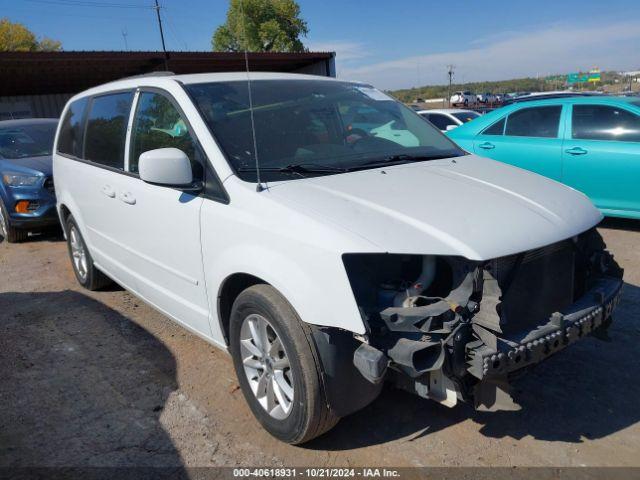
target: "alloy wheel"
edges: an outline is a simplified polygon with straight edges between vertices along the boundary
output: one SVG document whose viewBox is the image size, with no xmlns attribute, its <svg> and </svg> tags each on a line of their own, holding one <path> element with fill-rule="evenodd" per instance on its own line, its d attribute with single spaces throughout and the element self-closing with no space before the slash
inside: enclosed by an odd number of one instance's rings
<svg viewBox="0 0 640 480">
<path fill-rule="evenodd" d="M 281 340 L 272 326 L 266 318 L 257 314 L 251 314 L 244 319 L 241 327 L 240 338 L 241 356 L 245 373 L 251 389 L 261 406 L 273 417 L 279 420 L 284 420 L 290 414 L 293 405 L 294 395 L 293 379 L 289 359 Z"/>
<path fill-rule="evenodd" d="M 78 231 L 76 227 L 72 226 L 69 233 L 72 261 L 75 269 L 82 281 L 85 281 L 87 276 L 88 270 L 87 257 L 85 248 Z"/>
</svg>

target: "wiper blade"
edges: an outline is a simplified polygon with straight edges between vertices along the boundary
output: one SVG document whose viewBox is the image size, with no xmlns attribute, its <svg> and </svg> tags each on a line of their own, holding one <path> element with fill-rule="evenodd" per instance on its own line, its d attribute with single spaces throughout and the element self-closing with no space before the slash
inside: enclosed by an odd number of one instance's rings
<svg viewBox="0 0 640 480">
<path fill-rule="evenodd" d="M 397 164 L 407 163 L 448 158 L 452 155 L 421 155 L 399 154 L 391 155 L 359 164 L 348 169 L 351 171 L 362 169 L 373 168 Z"/>
<path fill-rule="evenodd" d="M 343 173 L 348 171 L 347 169 L 339 167 L 328 165 L 305 163 L 301 163 L 297 164 L 292 164 L 281 167 L 260 167 L 260 171 L 269 172 L 289 173 L 293 173 L 302 175 L 306 173 Z M 256 167 L 242 167 L 237 170 L 243 172 L 250 171 L 257 171 Z"/>
</svg>

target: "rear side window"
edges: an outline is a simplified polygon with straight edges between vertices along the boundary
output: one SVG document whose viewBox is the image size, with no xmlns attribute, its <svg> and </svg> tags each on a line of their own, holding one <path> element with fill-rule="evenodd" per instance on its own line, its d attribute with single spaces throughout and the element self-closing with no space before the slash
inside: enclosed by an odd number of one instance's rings
<svg viewBox="0 0 640 480">
<path fill-rule="evenodd" d="M 439 129 L 445 131 L 448 125 L 453 125 L 457 126 L 458 125 L 455 121 L 444 115 L 440 114 L 427 114 L 427 119 L 435 126 Z"/>
<path fill-rule="evenodd" d="M 56 150 L 60 153 L 73 156 L 78 158 L 82 156 L 83 120 L 85 110 L 87 103 L 87 98 L 82 98 L 71 103 L 62 122 Z"/>
<path fill-rule="evenodd" d="M 560 117 L 562 106 L 546 106 L 544 107 L 538 107 L 524 108 L 509 115 L 507 121 L 505 135 L 510 136 L 541 137 L 550 138 L 557 138 Z"/>
<path fill-rule="evenodd" d="M 132 130 L 131 152 L 129 164 L 129 171 L 138 173 L 138 161 L 141 154 L 147 151 L 162 148 L 176 148 L 181 150 L 190 158 L 194 179 L 202 180 L 203 168 L 203 156 L 179 111 L 168 98 L 161 94 L 149 92 L 140 93 Z"/>
<path fill-rule="evenodd" d="M 485 129 L 482 133 L 484 135 L 503 135 L 505 122 L 504 118 Z"/>
<path fill-rule="evenodd" d="M 132 92 L 125 92 L 95 97 L 91 102 L 87 119 L 84 147 L 84 159 L 124 171 L 124 154 L 127 124 L 132 101 Z"/>
<path fill-rule="evenodd" d="M 574 105 L 572 116 L 572 138 L 577 139 L 602 140 L 636 142 L 640 142 L 640 117 L 626 110 L 614 106 L 596 105 Z"/>
</svg>

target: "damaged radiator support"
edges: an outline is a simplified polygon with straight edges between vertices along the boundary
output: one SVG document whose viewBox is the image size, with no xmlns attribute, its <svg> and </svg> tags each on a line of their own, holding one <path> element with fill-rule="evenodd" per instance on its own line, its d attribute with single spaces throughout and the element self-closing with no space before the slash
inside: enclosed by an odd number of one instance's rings
<svg viewBox="0 0 640 480">
<path fill-rule="evenodd" d="M 514 372 L 538 363 L 584 336 L 603 332 L 611 321 L 611 314 L 620 298 L 622 271 L 604 249 L 602 241 L 596 231 L 592 230 L 577 238 L 539 249 L 486 262 L 473 262 L 459 258 L 447 258 L 453 273 L 453 288 L 446 297 L 421 297 L 427 304 L 410 307 L 388 307 L 380 312 L 379 321 L 383 322 L 382 334 L 374 336 L 356 351 L 354 363 L 364 376 L 375 384 L 387 375 L 399 386 L 452 407 L 459 400 L 472 400 L 477 409 L 492 410 L 511 410 L 519 408 L 510 397 L 509 380 Z"/>
</svg>

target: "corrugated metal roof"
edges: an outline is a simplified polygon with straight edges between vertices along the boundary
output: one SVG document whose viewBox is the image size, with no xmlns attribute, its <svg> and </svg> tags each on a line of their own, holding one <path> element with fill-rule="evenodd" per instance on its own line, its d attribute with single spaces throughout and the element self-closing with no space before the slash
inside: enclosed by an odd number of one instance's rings
<svg viewBox="0 0 640 480">
<path fill-rule="evenodd" d="M 163 52 L 145 51 L 65 51 L 61 52 L 0 52 L 0 96 L 66 93 L 73 93 L 120 78 L 156 71 L 164 70 L 164 56 Z M 245 67 L 244 52 L 168 52 L 168 69 L 178 74 L 230 71 L 243 71 Z M 271 52 L 248 53 L 250 69 L 256 71 L 266 71 L 289 72 L 301 70 L 316 64 L 329 61 L 336 55 L 331 52 L 311 52 L 293 53 Z"/>
</svg>

